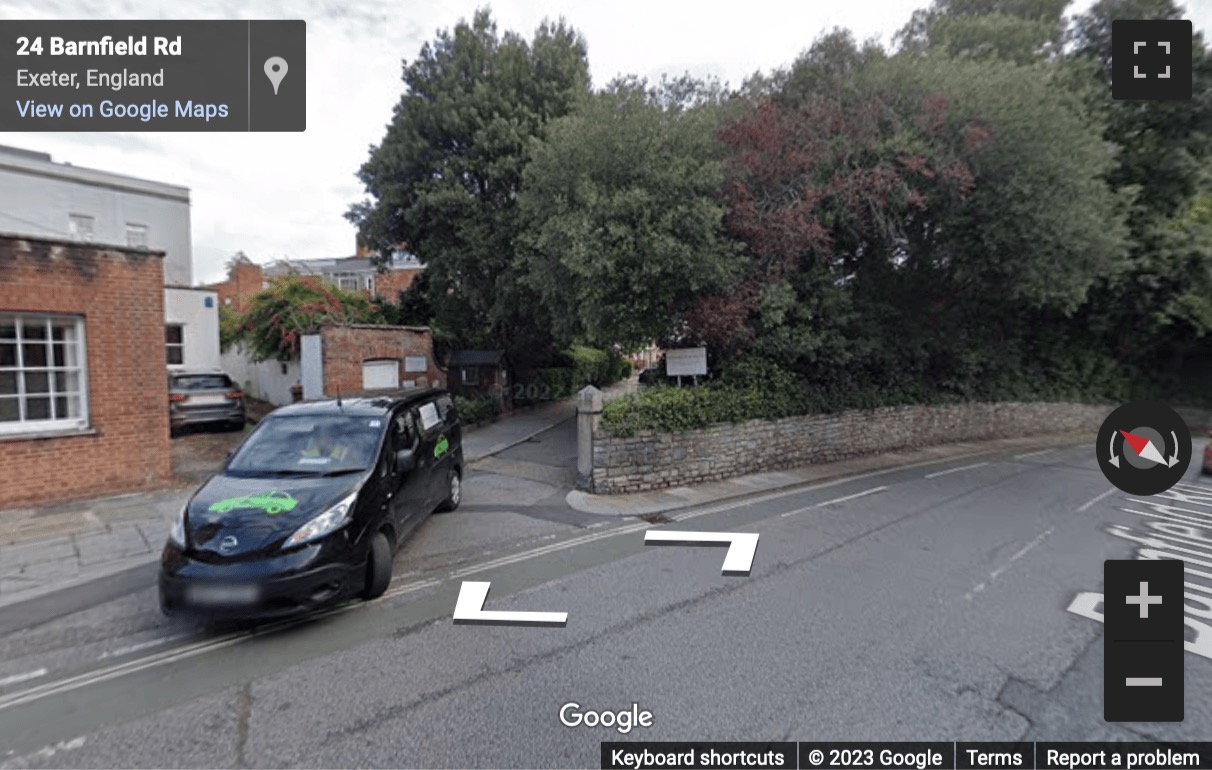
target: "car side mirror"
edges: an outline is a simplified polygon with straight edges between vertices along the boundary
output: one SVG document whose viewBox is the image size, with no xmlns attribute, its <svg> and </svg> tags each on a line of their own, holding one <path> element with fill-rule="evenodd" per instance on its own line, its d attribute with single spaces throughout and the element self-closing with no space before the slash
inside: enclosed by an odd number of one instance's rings
<svg viewBox="0 0 1212 770">
<path fill-rule="evenodd" d="M 396 452 L 395 459 L 395 470 L 398 472 L 407 472 L 412 470 L 416 467 L 415 455 L 413 449 L 404 449 Z"/>
</svg>

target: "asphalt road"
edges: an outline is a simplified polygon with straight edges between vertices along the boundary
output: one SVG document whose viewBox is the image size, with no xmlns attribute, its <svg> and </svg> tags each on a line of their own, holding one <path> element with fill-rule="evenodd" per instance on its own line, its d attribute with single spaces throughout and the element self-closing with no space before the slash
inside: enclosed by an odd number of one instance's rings
<svg viewBox="0 0 1212 770">
<path fill-rule="evenodd" d="M 399 554 L 396 582 L 385 598 L 284 627 L 203 631 L 158 617 L 152 590 L 140 591 L 0 639 L 0 767 L 597 767 L 602 740 L 1212 740 L 1212 629 L 1195 635 L 1211 614 L 1212 580 L 1189 579 L 1185 723 L 1112 725 L 1102 722 L 1102 624 L 1096 621 L 1103 560 L 1135 557 L 1137 549 L 1187 547 L 1191 559 L 1207 559 L 1190 540 L 1147 543 L 1150 506 L 1111 492 L 1087 445 L 1028 455 L 988 454 L 899 469 L 677 513 L 672 522 L 559 520 L 511 513 L 507 496 L 477 500 L 468 481 L 468 510 L 434 516 Z M 750 576 L 722 576 L 723 548 L 643 546 L 649 528 L 759 533 L 760 537 Z M 462 580 L 491 581 L 486 610 L 567 611 L 564 628 L 455 625 L 451 615 Z M 653 714 L 653 725 L 630 730 L 562 726 L 558 711 L 572 701 L 585 710 L 626 710 L 634 703 Z M 1149 499 L 1212 517 L 1212 486 L 1193 471 L 1171 499 Z"/>
</svg>

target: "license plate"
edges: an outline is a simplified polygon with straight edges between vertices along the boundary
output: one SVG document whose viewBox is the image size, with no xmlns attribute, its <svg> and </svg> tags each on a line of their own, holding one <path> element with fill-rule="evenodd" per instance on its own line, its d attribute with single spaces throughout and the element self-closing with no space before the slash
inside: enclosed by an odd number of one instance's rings
<svg viewBox="0 0 1212 770">
<path fill-rule="evenodd" d="M 194 585 L 188 587 L 187 595 L 191 603 L 203 605 L 225 605 L 248 604 L 256 602 L 261 595 L 257 585 Z"/>
<path fill-rule="evenodd" d="M 213 405 L 224 404 L 227 400 L 225 395 L 193 395 L 188 398 L 188 404 L 193 405 Z"/>
</svg>

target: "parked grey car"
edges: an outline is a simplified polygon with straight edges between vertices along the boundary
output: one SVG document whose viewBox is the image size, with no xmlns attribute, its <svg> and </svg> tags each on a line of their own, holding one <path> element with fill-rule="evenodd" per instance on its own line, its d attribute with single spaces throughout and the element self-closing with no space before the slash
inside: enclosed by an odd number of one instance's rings
<svg viewBox="0 0 1212 770">
<path fill-rule="evenodd" d="M 170 372 L 168 385 L 169 395 L 170 426 L 174 433 L 186 425 L 221 423 L 233 429 L 242 429 L 245 424 L 245 409 L 244 394 L 224 372 Z"/>
</svg>

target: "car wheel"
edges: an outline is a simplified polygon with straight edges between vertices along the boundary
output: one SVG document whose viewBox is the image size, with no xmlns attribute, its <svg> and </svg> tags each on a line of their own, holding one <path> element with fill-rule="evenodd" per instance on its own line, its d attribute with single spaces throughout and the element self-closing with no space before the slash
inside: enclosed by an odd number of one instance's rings
<svg viewBox="0 0 1212 770">
<path fill-rule="evenodd" d="M 366 574 L 366 582 L 362 595 L 364 599 L 369 600 L 379 597 L 386 591 L 391 581 L 393 566 L 393 555 L 390 542 L 384 533 L 380 532 L 373 536 L 370 545 Z"/>
<path fill-rule="evenodd" d="M 448 481 L 447 483 L 448 495 L 439 506 L 437 510 L 443 512 L 453 511 L 458 508 L 461 501 L 461 475 L 458 470 L 453 469 L 448 472 Z"/>
</svg>

